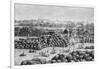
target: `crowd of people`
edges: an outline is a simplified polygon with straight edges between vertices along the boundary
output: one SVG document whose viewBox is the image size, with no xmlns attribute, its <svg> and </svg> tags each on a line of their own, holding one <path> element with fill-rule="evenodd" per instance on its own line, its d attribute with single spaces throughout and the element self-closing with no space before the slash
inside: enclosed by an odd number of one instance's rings
<svg viewBox="0 0 100 69">
<path fill-rule="evenodd" d="M 81 43 L 94 43 L 94 25 L 93 23 L 91 24 L 85 24 L 87 25 L 79 24 L 75 25 L 75 26 L 72 24 L 66 28 L 62 32 L 56 33 L 55 30 L 51 32 L 48 30 L 48 33 L 47 30 L 44 30 L 44 31 L 40 29 L 34 28 L 30 26 L 19 27 L 15 27 L 15 38 L 16 36 L 19 37 L 25 37 L 27 38 L 28 36 L 28 39 L 23 39 L 19 38 L 19 40 L 15 40 L 15 48 L 23 48 L 28 49 L 32 48 L 32 49 L 36 47 L 41 47 L 39 48 L 51 46 L 53 47 L 54 46 L 58 47 L 62 46 L 63 47 L 67 47 L 69 42 L 71 38 L 79 40 L 76 42 Z M 61 34 L 64 38 L 63 38 L 59 35 Z M 33 38 L 31 38 L 29 37 L 33 37 Z M 36 38 L 34 38 L 34 37 L 38 37 Z"/>
<path fill-rule="evenodd" d="M 63 62 L 67 63 L 72 62 L 76 62 L 89 61 L 94 61 L 94 51 L 75 51 L 71 52 L 68 54 L 67 55 L 63 54 L 59 54 L 55 55 L 52 59 L 51 57 L 51 60 L 48 61 L 41 59 L 38 58 L 30 60 L 26 60 L 22 61 L 20 65 L 27 65 L 40 64 L 53 63 L 59 63 Z"/>
<path fill-rule="evenodd" d="M 19 40 L 15 40 L 15 48 L 24 49 L 37 49 L 35 50 L 41 49 L 47 47 L 67 47 L 67 41 L 64 40 L 61 36 L 56 34 L 51 34 L 53 35 L 47 35 L 49 36 L 45 35 L 44 37 L 44 35 L 40 37 L 36 38 L 31 38 L 23 39 L 19 38 Z"/>
<path fill-rule="evenodd" d="M 74 51 L 72 52 L 67 55 L 62 54 L 58 54 L 51 59 L 51 63 L 62 62 L 76 62 L 89 61 L 93 61 L 94 59 L 94 51 Z"/>
</svg>

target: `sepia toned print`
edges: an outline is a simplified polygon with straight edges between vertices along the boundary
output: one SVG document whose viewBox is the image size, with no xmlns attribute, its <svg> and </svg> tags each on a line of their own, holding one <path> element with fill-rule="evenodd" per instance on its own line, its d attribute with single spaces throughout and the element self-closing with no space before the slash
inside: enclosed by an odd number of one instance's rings
<svg viewBox="0 0 100 69">
<path fill-rule="evenodd" d="M 16 3 L 14 9 L 14 31 L 14 63 L 16 66 L 21 65 L 27 65 L 44 64 L 63 63 L 82 62 L 94 61 L 94 10 L 93 8 L 83 7 L 79 7 L 61 6 L 45 5 L 27 4 L 22 4 Z"/>
</svg>

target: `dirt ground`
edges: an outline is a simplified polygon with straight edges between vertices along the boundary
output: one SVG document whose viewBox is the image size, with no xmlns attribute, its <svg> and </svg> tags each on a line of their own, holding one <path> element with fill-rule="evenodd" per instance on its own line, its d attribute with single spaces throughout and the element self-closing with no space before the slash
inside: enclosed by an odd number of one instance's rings
<svg viewBox="0 0 100 69">
<path fill-rule="evenodd" d="M 62 47 L 64 48 L 60 47 L 53 47 L 55 48 L 51 47 L 48 47 L 41 50 L 36 50 L 35 52 L 29 53 L 29 49 L 15 49 L 14 52 L 14 61 L 15 65 L 20 65 L 20 63 L 24 60 L 30 60 L 34 58 L 38 58 L 45 59 L 47 61 L 48 61 L 57 54 L 60 54 L 58 53 L 62 54 L 61 53 L 66 54 L 67 54 L 72 51 L 75 50 L 84 50 L 82 51 L 87 50 L 89 49 L 77 49 L 81 46 L 85 47 L 88 46 L 92 46 L 93 44 L 94 43 L 91 44 L 87 43 L 83 44 L 79 43 L 77 44 L 73 45 L 75 46 Z M 23 53 L 27 56 L 18 56 Z M 41 55 L 41 53 L 44 53 L 46 56 Z"/>
</svg>

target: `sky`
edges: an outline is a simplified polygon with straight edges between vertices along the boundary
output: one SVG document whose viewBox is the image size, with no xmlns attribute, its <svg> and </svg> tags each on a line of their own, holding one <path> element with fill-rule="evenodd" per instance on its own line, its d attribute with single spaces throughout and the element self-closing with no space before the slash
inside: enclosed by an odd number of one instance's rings
<svg viewBox="0 0 100 69">
<path fill-rule="evenodd" d="M 55 6 L 45 5 L 31 4 L 20 4 L 16 3 L 15 6 L 14 13 L 15 11 L 14 15 L 15 13 L 15 18 L 16 20 L 31 19 L 36 18 L 49 19 L 53 19 L 58 20 L 56 19 L 61 20 L 59 19 L 66 20 L 74 20 L 89 21 L 94 21 L 94 9 L 93 8 L 83 7 L 78 7 L 64 6 Z"/>
</svg>

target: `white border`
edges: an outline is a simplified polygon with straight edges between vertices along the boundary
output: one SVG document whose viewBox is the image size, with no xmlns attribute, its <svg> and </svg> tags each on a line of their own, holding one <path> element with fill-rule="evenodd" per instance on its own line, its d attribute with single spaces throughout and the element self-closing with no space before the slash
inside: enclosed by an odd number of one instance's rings
<svg viewBox="0 0 100 69">
<path fill-rule="evenodd" d="M 10 11 L 10 16 L 11 14 L 10 21 L 10 26 L 11 24 L 10 29 L 10 43 L 11 41 L 10 45 L 11 49 L 10 47 L 10 55 L 11 53 L 10 60 L 11 60 L 10 65 L 12 69 L 14 69 L 14 2 L 12 0 L 10 6 L 11 6 Z"/>
<path fill-rule="evenodd" d="M 83 67 L 84 66 L 88 67 L 95 64 L 95 62 L 85 62 L 71 63 L 62 63 L 58 64 L 60 63 L 54 64 L 49 64 L 35 65 L 20 66 L 14 66 L 14 3 L 18 3 L 33 4 L 48 5 L 62 6 L 66 6 L 79 7 L 84 7 L 95 8 L 95 6 L 93 4 L 89 3 L 87 3 L 83 1 L 77 4 L 78 3 L 75 3 L 71 2 L 73 3 L 69 2 L 67 4 L 67 1 L 63 0 L 65 1 L 59 1 L 53 2 L 53 0 L 49 1 L 46 1 L 46 0 L 42 2 L 37 0 L 38 1 L 28 0 L 12 0 L 11 3 L 11 68 L 14 69 L 31 69 L 29 68 L 36 69 L 43 69 L 41 68 L 46 69 L 48 69 L 49 66 L 49 69 L 53 69 L 51 68 L 56 69 L 56 68 L 61 69 L 63 66 L 64 69 L 72 67 L 70 68 L 80 68 L 81 65 Z M 75 2 L 77 0 L 73 1 Z M 79 65 L 80 63 L 80 67 Z"/>
<path fill-rule="evenodd" d="M 43 0 L 43 1 L 40 1 L 40 0 L 34 0 L 34 1 L 33 0 L 12 0 L 13 3 L 25 3 L 25 4 L 39 4 L 39 5 L 72 6 L 72 7 L 90 7 L 90 8 L 95 8 L 95 5 L 92 4 L 91 3 L 88 3 L 86 1 L 82 1 L 81 2 L 79 1 L 79 3 L 77 4 L 77 1 L 71 0 L 71 1 L 68 0 L 67 2 L 66 0 L 60 1 L 60 0 L 50 0 L 51 1 Z M 72 2 L 73 1 L 73 2 Z M 74 3 L 73 3 L 74 2 Z"/>
</svg>

